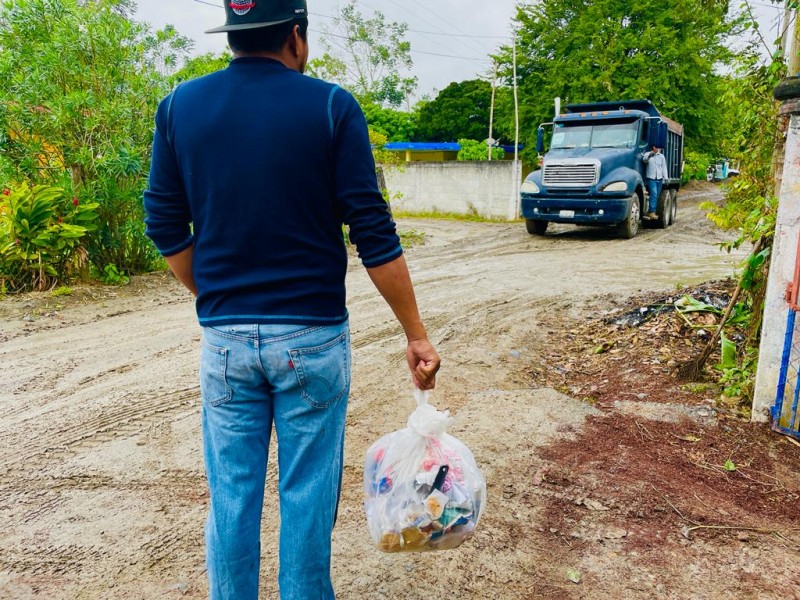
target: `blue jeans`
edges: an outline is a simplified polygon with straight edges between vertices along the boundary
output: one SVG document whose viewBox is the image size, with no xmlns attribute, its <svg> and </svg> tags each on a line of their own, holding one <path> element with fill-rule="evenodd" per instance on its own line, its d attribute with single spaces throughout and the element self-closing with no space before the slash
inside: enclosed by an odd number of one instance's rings
<svg viewBox="0 0 800 600">
<path fill-rule="evenodd" d="M 281 325 L 233 325 L 204 328 L 200 370 L 204 456 L 210 494 L 210 507 L 206 528 L 206 559 L 212 600 L 255 600 L 259 595 L 260 529 L 270 434 L 274 423 L 278 444 L 279 502 L 281 519 L 278 580 L 282 600 L 327 600 L 335 598 L 330 577 L 331 535 L 337 512 L 342 476 L 345 418 L 350 382 L 350 329 L 347 322 L 333 326 Z"/>
<path fill-rule="evenodd" d="M 649 203 L 648 212 L 656 212 L 657 208 L 657 202 L 663 186 L 662 180 L 658 179 L 653 179 L 647 178 L 646 182 L 649 198 Z"/>
</svg>

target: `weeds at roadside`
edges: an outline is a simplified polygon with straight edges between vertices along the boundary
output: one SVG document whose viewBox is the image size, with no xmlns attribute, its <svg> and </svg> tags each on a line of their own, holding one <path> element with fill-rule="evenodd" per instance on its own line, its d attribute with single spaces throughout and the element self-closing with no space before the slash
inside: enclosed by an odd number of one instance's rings
<svg viewBox="0 0 800 600">
<path fill-rule="evenodd" d="M 73 291 L 69 286 L 60 286 L 53 290 L 50 294 L 53 297 L 68 296 L 72 295 Z"/>
<path fill-rule="evenodd" d="M 434 211 L 427 212 L 416 212 L 412 213 L 396 209 L 393 209 L 393 216 L 396 218 L 418 218 L 444 220 L 452 220 L 474 222 L 483 222 L 508 223 L 507 219 L 492 218 L 481 216 L 473 211 L 467 214 L 457 213 L 450 213 Z"/>
</svg>

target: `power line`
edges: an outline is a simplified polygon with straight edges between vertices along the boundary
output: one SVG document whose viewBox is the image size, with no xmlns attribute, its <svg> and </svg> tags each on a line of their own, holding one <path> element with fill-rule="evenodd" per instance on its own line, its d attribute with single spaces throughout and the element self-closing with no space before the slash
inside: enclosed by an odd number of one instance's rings
<svg viewBox="0 0 800 600">
<path fill-rule="evenodd" d="M 451 37 L 481 38 L 484 39 L 500 39 L 505 40 L 509 38 L 506 36 L 497 36 L 481 35 L 463 34 L 447 33 L 428 31 L 408 28 L 407 31 L 421 34 L 442 36 Z M 319 13 L 309 12 L 309 15 L 332 19 L 340 18 Z M 198 2 L 202 0 L 194 0 Z"/>
<path fill-rule="evenodd" d="M 406 7 L 400 4 L 395 0 L 386 0 L 397 7 L 401 10 L 413 16 L 437 30 L 446 33 L 444 29 L 415 13 Z M 470 45 L 458 38 L 456 40 L 464 46 L 472 51 L 484 52 L 486 50 L 480 46 Z"/>
<path fill-rule="evenodd" d="M 493 62 L 490 60 L 481 58 L 437 53 L 415 50 L 411 49 L 410 53 L 422 54 L 466 60 L 478 62 Z M 322 31 L 309 28 L 309 31 L 332 37 L 346 40 L 352 42 L 359 42 L 360 40 L 337 34 Z M 343 49 L 340 45 L 339 47 Z"/>
<path fill-rule="evenodd" d="M 413 29 L 407 29 L 407 31 L 426 35 L 435 35 L 451 37 L 471 37 L 489 39 L 507 39 L 502 36 L 471 36 L 468 34 L 453 34 L 444 32 L 440 33 L 434 32 L 429 32 Z M 485 62 L 492 62 L 486 59 L 438 53 L 429 52 L 418 50 L 410 50 L 413 53 L 452 58 Z M 347 37 L 312 29 L 308 30 L 322 34 L 349 40 L 350 41 L 357 41 Z M 195 2 L 219 8 L 225 8 L 221 5 L 205 0 L 192 0 Z M 336 17 L 319 13 L 315 13 L 309 12 L 310 15 L 331 19 L 336 19 Z M 483 47 L 478 50 L 483 51 Z"/>
</svg>

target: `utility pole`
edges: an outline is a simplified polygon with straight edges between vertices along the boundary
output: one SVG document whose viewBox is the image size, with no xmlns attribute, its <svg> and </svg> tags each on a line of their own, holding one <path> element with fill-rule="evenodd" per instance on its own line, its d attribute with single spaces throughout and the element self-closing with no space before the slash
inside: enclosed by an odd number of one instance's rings
<svg viewBox="0 0 800 600">
<path fill-rule="evenodd" d="M 512 187 L 514 195 L 514 214 L 509 216 L 512 220 L 520 217 L 520 198 L 521 170 L 518 157 L 519 135 L 519 109 L 518 94 L 517 71 L 517 35 L 515 30 L 513 40 L 513 91 L 514 101 L 515 123 L 514 157 L 513 166 L 513 185 Z"/>
<path fill-rule="evenodd" d="M 487 142 L 488 160 L 492 161 L 492 149 L 494 144 L 493 133 L 493 122 L 496 86 L 497 68 L 497 63 L 493 61 L 493 69 L 491 93 L 490 113 L 489 130 L 489 136 Z"/>
<path fill-rule="evenodd" d="M 787 43 L 787 49 L 789 49 L 789 54 L 787 68 L 787 72 L 789 76 L 800 76 L 800 27 L 798 27 L 797 20 L 800 15 L 800 9 L 794 8 L 794 13 L 792 21 L 792 27 L 794 32 L 792 38 L 792 43 L 790 47 Z M 797 4 L 791 0 L 787 0 L 786 4 L 787 8 L 792 4 Z"/>
<path fill-rule="evenodd" d="M 517 73 L 517 37 L 515 31 L 514 35 L 513 46 L 513 89 L 515 113 L 515 137 L 514 158 L 515 164 L 518 159 L 519 131 L 519 111 L 518 96 Z"/>
</svg>

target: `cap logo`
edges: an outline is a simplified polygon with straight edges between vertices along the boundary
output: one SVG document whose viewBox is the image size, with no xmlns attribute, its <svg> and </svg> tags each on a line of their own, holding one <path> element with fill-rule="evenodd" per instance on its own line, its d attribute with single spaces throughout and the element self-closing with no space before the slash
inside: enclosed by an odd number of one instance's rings
<svg viewBox="0 0 800 600">
<path fill-rule="evenodd" d="M 242 16 L 248 13 L 251 9 L 255 7 L 255 2 L 248 0 L 231 0 L 229 6 L 237 16 Z"/>
</svg>

